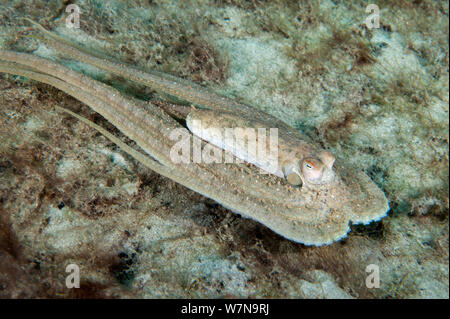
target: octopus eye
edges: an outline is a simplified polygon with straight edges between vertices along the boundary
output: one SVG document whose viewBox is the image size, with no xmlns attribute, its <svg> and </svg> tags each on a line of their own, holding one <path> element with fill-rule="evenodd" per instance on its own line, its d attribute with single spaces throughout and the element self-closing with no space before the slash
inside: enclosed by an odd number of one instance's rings
<svg viewBox="0 0 450 319">
<path fill-rule="evenodd" d="M 309 170 L 317 169 L 316 168 L 316 164 L 315 166 L 312 162 L 308 161 L 305 161 L 304 166 L 306 168 Z"/>
<path fill-rule="evenodd" d="M 304 161 L 303 166 L 303 174 L 305 177 L 307 181 L 313 182 L 320 181 L 322 178 L 322 169 L 323 165 L 319 160 L 313 159 L 308 159 Z"/>
</svg>

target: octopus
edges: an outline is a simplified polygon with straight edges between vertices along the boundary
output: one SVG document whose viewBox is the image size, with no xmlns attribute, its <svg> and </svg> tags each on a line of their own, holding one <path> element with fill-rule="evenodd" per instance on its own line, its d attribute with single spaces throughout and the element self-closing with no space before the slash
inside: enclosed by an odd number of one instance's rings
<svg viewBox="0 0 450 319">
<path fill-rule="evenodd" d="M 351 224 L 367 224 L 385 217 L 389 209 L 388 200 L 378 186 L 363 172 L 350 167 L 346 163 L 319 146 L 309 137 L 276 118 L 255 108 L 220 95 L 204 87 L 165 73 L 144 71 L 131 66 L 88 53 L 85 49 L 49 31 L 37 23 L 30 21 L 37 29 L 37 38 L 44 44 L 62 55 L 147 86 L 193 106 L 185 114 L 186 127 L 157 102 L 147 102 L 124 95 L 116 89 L 53 61 L 31 54 L 0 49 L 0 72 L 23 76 L 52 86 L 68 94 L 89 106 L 136 143 L 140 150 L 131 147 L 103 128 L 69 110 L 57 106 L 57 111 L 69 113 L 92 128 L 97 130 L 146 167 L 190 189 L 216 201 L 233 212 L 261 223 L 276 233 L 290 240 L 307 245 L 327 245 L 347 236 Z M 203 135 L 193 127 L 194 120 L 200 120 L 208 126 L 229 127 L 276 128 L 279 133 L 279 144 L 276 169 L 270 174 L 260 174 L 260 168 L 268 168 L 260 161 L 221 163 L 188 162 L 174 163 L 170 154 L 176 142 L 170 136 L 177 129 L 192 138 Z M 222 148 L 237 158 L 242 154 L 242 149 L 237 149 L 212 138 L 204 138 L 201 143 Z"/>
</svg>

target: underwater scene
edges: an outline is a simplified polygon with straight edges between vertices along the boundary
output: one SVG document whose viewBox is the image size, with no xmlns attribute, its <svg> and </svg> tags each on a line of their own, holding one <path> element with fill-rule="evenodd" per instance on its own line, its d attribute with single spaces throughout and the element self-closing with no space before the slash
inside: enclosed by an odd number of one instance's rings
<svg viewBox="0 0 450 319">
<path fill-rule="evenodd" d="M 449 299 L 449 1 L 229 0 L 134 0 L 0 1 L 0 299 L 32 298 L 263 299 Z M 180 313 L 214 315 L 190 305 Z M 266 314 L 267 307 L 259 305 L 252 312 Z"/>
</svg>

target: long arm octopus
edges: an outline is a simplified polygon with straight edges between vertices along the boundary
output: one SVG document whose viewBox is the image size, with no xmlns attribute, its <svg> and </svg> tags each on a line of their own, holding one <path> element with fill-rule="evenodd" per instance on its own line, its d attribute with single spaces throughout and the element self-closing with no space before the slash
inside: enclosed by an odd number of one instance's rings
<svg viewBox="0 0 450 319">
<path fill-rule="evenodd" d="M 38 39 L 61 54 L 131 80 L 150 86 L 154 89 L 176 97 L 198 107 L 198 111 L 190 112 L 187 119 L 196 117 L 211 121 L 228 118 L 236 126 L 239 120 L 253 127 L 277 127 L 280 136 L 279 168 L 282 173 L 261 175 L 257 166 L 248 163 L 236 164 L 174 163 L 169 153 L 175 142 L 170 139 L 171 131 L 178 129 L 193 138 L 192 133 L 154 103 L 145 102 L 124 95 L 115 89 L 55 62 L 33 55 L 0 49 L 0 72 L 20 75 L 56 87 L 91 107 L 138 144 L 142 151 L 133 149 L 105 130 L 73 113 L 69 112 L 107 137 L 140 162 L 156 172 L 216 201 L 234 212 L 258 221 L 288 239 L 308 245 L 320 245 L 329 244 L 347 235 L 351 223 L 369 223 L 385 216 L 389 208 L 387 198 L 366 174 L 348 167 L 327 151 L 319 147 L 310 139 L 278 119 L 249 106 L 218 95 L 200 86 L 169 75 L 155 72 L 145 72 L 134 67 L 89 54 L 79 47 L 34 23 L 39 29 Z M 309 187 L 293 187 L 302 183 Z"/>
</svg>

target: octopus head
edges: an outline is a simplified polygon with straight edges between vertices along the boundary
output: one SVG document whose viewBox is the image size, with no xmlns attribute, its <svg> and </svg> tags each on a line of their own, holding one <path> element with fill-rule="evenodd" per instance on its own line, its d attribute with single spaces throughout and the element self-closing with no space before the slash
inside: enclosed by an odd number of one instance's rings
<svg viewBox="0 0 450 319">
<path fill-rule="evenodd" d="M 309 157 L 310 158 L 305 158 L 302 162 L 302 174 L 305 179 L 305 182 L 309 183 L 316 184 L 320 183 L 322 181 L 323 169 L 324 166 L 321 160 L 315 158 Z"/>
<path fill-rule="evenodd" d="M 301 159 L 296 158 L 283 164 L 283 172 L 286 179 L 291 185 L 300 186 L 304 183 L 307 184 L 322 184 L 331 180 L 334 175 L 332 170 L 335 159 L 331 153 L 327 151 L 322 151 L 316 156 L 312 156 Z"/>
</svg>

